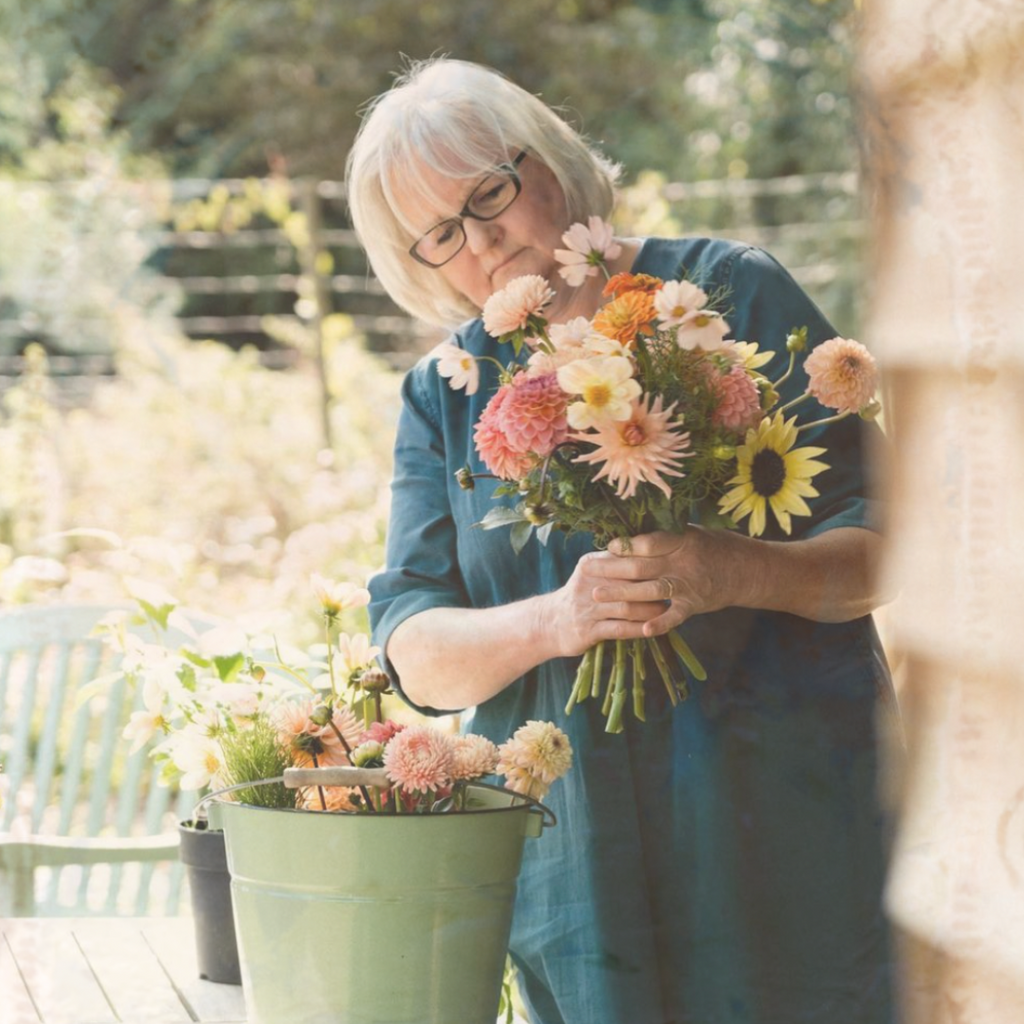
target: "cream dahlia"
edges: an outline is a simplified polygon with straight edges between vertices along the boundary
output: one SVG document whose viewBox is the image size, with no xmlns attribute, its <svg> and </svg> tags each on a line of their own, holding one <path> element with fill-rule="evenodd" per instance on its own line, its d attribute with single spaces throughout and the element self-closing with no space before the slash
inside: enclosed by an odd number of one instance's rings
<svg viewBox="0 0 1024 1024">
<path fill-rule="evenodd" d="M 878 374 L 876 361 L 864 346 L 855 340 L 837 337 L 819 344 L 807 357 L 803 366 L 810 379 L 807 391 L 825 407 L 844 413 L 857 413 L 870 402 L 877 388 Z"/>
<path fill-rule="evenodd" d="M 502 289 L 489 296 L 483 308 L 483 321 L 486 332 L 496 338 L 529 327 L 531 318 L 536 318 L 555 295 L 546 279 L 539 275 L 526 275 L 514 279 Z"/>
<path fill-rule="evenodd" d="M 513 737 L 499 747 L 496 771 L 506 777 L 506 788 L 536 799 L 542 798 L 555 780 L 566 774 L 572 765 L 573 752 L 566 734 L 550 722 L 529 721 L 516 731 Z"/>
<path fill-rule="evenodd" d="M 561 367 L 557 373 L 557 381 L 562 390 L 572 395 L 579 395 L 582 400 L 570 404 L 567 414 L 569 425 L 578 430 L 590 428 L 610 420 L 626 420 L 630 417 L 632 402 L 641 394 L 641 386 L 633 377 L 633 367 L 628 359 L 617 355 L 579 360 Z"/>
<path fill-rule="evenodd" d="M 649 483 L 660 489 L 668 498 L 672 493 L 664 476 L 683 476 L 680 460 L 693 454 L 687 451 L 690 436 L 670 422 L 675 406 L 662 410 L 662 397 L 658 396 L 648 405 L 649 397 L 634 402 L 629 419 L 623 422 L 609 422 L 601 425 L 592 433 L 573 435 L 574 439 L 597 444 L 596 449 L 578 457 L 575 462 L 605 463 L 594 477 L 595 481 L 606 477 L 616 488 L 617 496 L 622 499 L 631 498 L 640 483 Z"/>
<path fill-rule="evenodd" d="M 498 758 L 498 748 L 492 741 L 485 737 L 473 733 L 454 737 L 453 744 L 453 759 L 452 779 L 457 780 L 468 780 L 494 773 Z"/>
</svg>

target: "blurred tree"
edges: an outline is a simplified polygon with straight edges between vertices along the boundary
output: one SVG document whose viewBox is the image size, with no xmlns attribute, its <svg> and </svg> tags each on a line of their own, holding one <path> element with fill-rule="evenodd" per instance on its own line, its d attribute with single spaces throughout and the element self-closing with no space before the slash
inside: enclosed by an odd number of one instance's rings
<svg viewBox="0 0 1024 1024">
<path fill-rule="evenodd" d="M 492 65 L 555 105 L 563 105 L 632 172 L 653 167 L 675 178 L 768 175 L 844 165 L 852 158 L 847 72 L 854 0 L 537 0 L 500 4 L 485 0 L 347 0 L 344 5 L 298 0 L 36 0 L 32 5 L 0 0 L 0 7 L 22 8 L 8 37 L 38 53 L 51 82 L 60 77 L 71 50 L 107 69 L 124 92 L 114 124 L 125 127 L 138 151 L 157 150 L 178 175 L 256 175 L 286 163 L 289 174 L 339 178 L 362 103 L 388 86 L 403 60 L 443 53 Z"/>
</svg>

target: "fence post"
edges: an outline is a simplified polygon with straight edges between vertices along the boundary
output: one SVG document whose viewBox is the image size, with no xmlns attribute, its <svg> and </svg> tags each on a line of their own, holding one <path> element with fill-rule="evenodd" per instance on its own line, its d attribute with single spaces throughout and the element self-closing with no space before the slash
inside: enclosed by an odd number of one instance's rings
<svg viewBox="0 0 1024 1024">
<path fill-rule="evenodd" d="M 306 231 L 304 243 L 299 250 L 299 260 L 303 275 L 312 283 L 313 314 L 310 323 L 314 338 L 314 358 L 321 390 L 321 425 L 325 446 L 333 450 L 333 438 L 330 420 L 330 394 L 324 350 L 323 322 L 332 311 L 329 277 L 323 273 L 318 257 L 321 251 L 320 241 L 322 226 L 322 213 L 318 190 L 318 182 L 314 179 L 304 179 L 299 182 L 300 208 L 306 221 Z"/>
</svg>

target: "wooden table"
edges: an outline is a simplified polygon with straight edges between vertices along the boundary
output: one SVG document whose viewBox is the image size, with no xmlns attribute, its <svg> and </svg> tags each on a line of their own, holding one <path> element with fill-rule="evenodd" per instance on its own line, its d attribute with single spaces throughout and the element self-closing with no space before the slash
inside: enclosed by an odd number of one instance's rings
<svg viewBox="0 0 1024 1024">
<path fill-rule="evenodd" d="M 188 918 L 132 918 L 102 919 L 23 918 L 0 921 L 0 1023 L 7 1024 L 185 1024 L 198 1021 L 245 1024 L 245 1008 L 241 987 L 199 980 L 196 968 L 192 920 Z"/>
</svg>

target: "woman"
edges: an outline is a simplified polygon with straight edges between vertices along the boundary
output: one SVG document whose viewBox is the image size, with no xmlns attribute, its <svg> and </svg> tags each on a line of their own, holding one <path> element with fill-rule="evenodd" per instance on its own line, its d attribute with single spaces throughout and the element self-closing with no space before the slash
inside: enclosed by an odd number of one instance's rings
<svg viewBox="0 0 1024 1024">
<path fill-rule="evenodd" d="M 881 817 L 875 802 L 874 703 L 891 685 L 868 614 L 877 602 L 870 573 L 878 548 L 864 495 L 861 422 L 855 418 L 819 429 L 832 466 L 812 511 L 786 540 L 691 528 L 635 538 L 630 550 L 595 551 L 585 535 L 530 544 L 516 557 L 505 531 L 473 528 L 494 504 L 491 486 L 462 491 L 454 475 L 465 464 L 482 471 L 472 431 L 498 379 L 486 360 L 477 393 L 453 392 L 429 356 L 407 376 L 398 435 L 387 570 L 371 581 L 371 617 L 392 678 L 408 701 L 429 713 L 467 709 L 473 730 L 501 740 L 530 718 L 555 720 L 568 732 L 576 754 L 574 769 L 550 794 L 560 824 L 529 848 L 519 886 L 511 949 L 535 1024 L 877 1024 L 890 1020 L 889 955 L 880 903 L 884 871 Z M 348 185 L 353 221 L 376 273 L 394 299 L 417 316 L 455 329 L 454 340 L 472 354 L 509 358 L 485 332 L 478 314 L 487 297 L 519 275 L 542 274 L 557 292 L 546 313 L 551 323 L 592 315 L 602 302 L 600 277 L 571 290 L 559 279 L 554 252 L 569 224 L 611 211 L 616 170 L 540 101 L 488 69 L 447 59 L 416 66 L 370 108 L 349 158 Z M 812 344 L 837 334 L 777 262 L 759 250 L 718 240 L 625 239 L 611 269 L 678 278 L 683 271 L 727 295 L 732 336 L 780 347 L 794 325 L 807 325 Z M 707 668 L 708 678 L 680 708 L 652 706 L 645 723 L 609 737 L 595 701 L 563 714 L 579 655 L 598 640 L 658 635 L 685 621 L 685 635 Z"/>
</svg>

